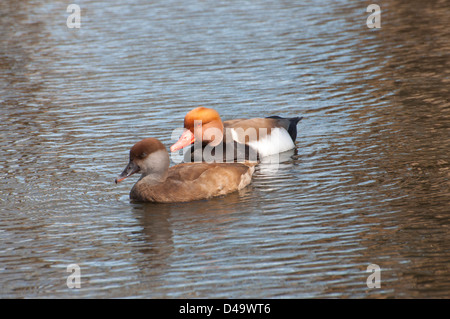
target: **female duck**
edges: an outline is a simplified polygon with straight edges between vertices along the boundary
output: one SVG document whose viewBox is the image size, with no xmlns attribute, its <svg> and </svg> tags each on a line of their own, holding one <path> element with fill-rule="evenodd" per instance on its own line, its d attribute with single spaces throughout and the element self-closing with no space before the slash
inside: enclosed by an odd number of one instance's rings
<svg viewBox="0 0 450 319">
<path fill-rule="evenodd" d="M 117 183 L 136 173 L 141 173 L 141 177 L 133 187 L 130 193 L 130 199 L 138 201 L 153 202 L 185 202 L 209 198 L 227 194 L 242 189 L 250 183 L 255 164 L 231 163 L 184 163 L 169 168 L 170 162 L 168 152 L 162 143 L 154 138 L 147 138 L 133 145 L 130 151 L 129 162 L 124 170 L 115 181 Z"/>
</svg>

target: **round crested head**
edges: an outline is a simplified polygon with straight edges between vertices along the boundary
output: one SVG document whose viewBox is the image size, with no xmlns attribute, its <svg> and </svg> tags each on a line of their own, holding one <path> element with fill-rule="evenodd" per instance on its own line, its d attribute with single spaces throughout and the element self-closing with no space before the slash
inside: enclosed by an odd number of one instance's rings
<svg viewBox="0 0 450 319">
<path fill-rule="evenodd" d="M 189 130 L 194 131 L 194 127 L 195 121 L 201 121 L 202 125 L 204 126 L 209 123 L 214 122 L 221 123 L 222 122 L 219 114 L 216 110 L 208 108 L 202 107 L 197 107 L 186 114 L 184 121 L 184 127 Z"/>
<path fill-rule="evenodd" d="M 145 158 L 149 155 L 158 151 L 167 151 L 163 144 L 158 140 L 154 138 L 147 138 L 138 142 L 131 148 L 130 153 L 130 160 L 144 159 Z"/>
<path fill-rule="evenodd" d="M 185 130 L 177 142 L 169 148 L 173 152 L 192 144 L 196 141 L 205 142 L 212 146 L 218 146 L 223 139 L 223 124 L 218 112 L 213 109 L 202 107 L 197 107 L 186 114 L 184 121 L 184 126 Z"/>
<path fill-rule="evenodd" d="M 147 138 L 137 143 L 131 148 L 129 156 L 129 162 L 124 170 L 115 181 L 117 183 L 136 173 L 141 173 L 143 177 L 150 175 L 155 180 L 163 180 L 167 174 L 170 162 L 169 156 L 167 151 L 163 144 L 158 140 L 154 138 Z"/>
</svg>

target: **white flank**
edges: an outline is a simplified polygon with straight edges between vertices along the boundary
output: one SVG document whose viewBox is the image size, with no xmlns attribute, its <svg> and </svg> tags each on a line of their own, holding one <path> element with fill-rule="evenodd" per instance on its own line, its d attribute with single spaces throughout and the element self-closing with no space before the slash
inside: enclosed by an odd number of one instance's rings
<svg viewBox="0 0 450 319">
<path fill-rule="evenodd" d="M 279 153 L 287 151 L 291 149 L 295 148 L 295 145 L 286 129 L 282 128 L 275 128 L 271 130 L 271 134 L 266 136 L 259 140 L 253 141 L 248 143 L 248 145 L 256 150 L 260 155 L 262 157 Z"/>
</svg>

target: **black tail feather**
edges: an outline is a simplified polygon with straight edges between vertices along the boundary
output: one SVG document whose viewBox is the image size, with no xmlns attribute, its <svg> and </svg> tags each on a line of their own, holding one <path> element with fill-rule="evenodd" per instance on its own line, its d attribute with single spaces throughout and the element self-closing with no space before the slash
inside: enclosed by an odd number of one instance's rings
<svg viewBox="0 0 450 319">
<path fill-rule="evenodd" d="M 294 143 L 297 137 L 297 125 L 300 120 L 304 118 L 302 117 L 294 117 L 292 118 L 287 118 L 290 122 L 288 129 L 288 132 Z M 278 116 L 270 116 L 266 118 L 279 119 L 283 119 L 282 117 Z"/>
</svg>

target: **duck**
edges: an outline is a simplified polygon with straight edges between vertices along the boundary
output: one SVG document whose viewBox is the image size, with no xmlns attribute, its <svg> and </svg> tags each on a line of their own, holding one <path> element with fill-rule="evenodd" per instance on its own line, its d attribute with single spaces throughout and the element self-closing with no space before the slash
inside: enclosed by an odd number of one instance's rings
<svg viewBox="0 0 450 319">
<path fill-rule="evenodd" d="M 178 141 L 171 146 L 170 150 L 174 152 L 179 150 L 200 140 L 203 148 L 207 145 L 213 148 L 223 145 L 228 146 L 240 146 L 244 145 L 246 151 L 257 154 L 258 158 L 264 157 L 284 152 L 295 148 L 295 141 L 297 137 L 297 124 L 303 117 L 284 118 L 279 116 L 272 116 L 263 118 L 237 119 L 223 121 L 217 111 L 211 108 L 201 107 L 197 107 L 187 113 L 184 119 L 184 131 Z M 244 160 L 248 160 L 247 156 Z"/>
<path fill-rule="evenodd" d="M 129 153 L 129 162 L 123 171 L 115 180 L 116 184 L 136 173 L 142 174 L 132 188 L 129 195 L 131 200 L 141 202 L 151 202 L 166 203 L 187 202 L 205 199 L 228 194 L 242 189 L 251 183 L 256 163 L 208 163 L 204 162 L 194 163 L 183 163 L 170 167 L 169 153 L 166 148 L 158 139 L 149 137 L 142 140 L 133 145 Z"/>
</svg>

